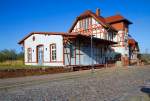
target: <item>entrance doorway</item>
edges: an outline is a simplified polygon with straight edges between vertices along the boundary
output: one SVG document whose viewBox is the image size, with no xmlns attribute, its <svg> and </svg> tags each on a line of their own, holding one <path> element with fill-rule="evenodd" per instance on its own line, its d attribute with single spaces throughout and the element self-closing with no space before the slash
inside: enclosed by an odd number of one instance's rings
<svg viewBox="0 0 150 101">
<path fill-rule="evenodd" d="M 43 45 L 39 45 L 38 47 L 37 45 L 37 61 L 39 65 L 42 65 L 43 64 L 44 56 L 44 50 L 43 52 L 44 48 Z"/>
</svg>

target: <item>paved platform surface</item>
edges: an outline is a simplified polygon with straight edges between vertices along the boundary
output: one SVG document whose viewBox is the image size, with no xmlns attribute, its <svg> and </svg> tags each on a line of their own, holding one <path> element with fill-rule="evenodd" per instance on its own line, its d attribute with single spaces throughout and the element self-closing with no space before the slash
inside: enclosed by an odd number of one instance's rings
<svg viewBox="0 0 150 101">
<path fill-rule="evenodd" d="M 16 78 L 4 79 L 0 79 L 0 101 L 150 101 L 150 66 L 145 66 L 141 67 L 136 67 L 120 68 L 116 68 L 102 69 L 96 70 L 92 74 L 90 70 L 84 71 L 66 73 L 38 76 L 26 77 Z"/>
</svg>

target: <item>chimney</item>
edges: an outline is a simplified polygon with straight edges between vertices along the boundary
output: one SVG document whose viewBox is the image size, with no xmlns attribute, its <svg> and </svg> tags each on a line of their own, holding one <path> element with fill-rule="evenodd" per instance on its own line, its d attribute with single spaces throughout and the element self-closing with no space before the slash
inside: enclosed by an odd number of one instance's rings
<svg viewBox="0 0 150 101">
<path fill-rule="evenodd" d="M 100 16 L 100 9 L 98 7 L 96 10 L 96 15 L 99 16 Z"/>
</svg>

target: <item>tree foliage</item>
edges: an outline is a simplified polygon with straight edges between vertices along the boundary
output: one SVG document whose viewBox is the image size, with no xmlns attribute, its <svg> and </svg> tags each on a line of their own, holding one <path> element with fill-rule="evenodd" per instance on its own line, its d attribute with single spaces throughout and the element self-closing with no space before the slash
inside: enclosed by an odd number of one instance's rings
<svg viewBox="0 0 150 101">
<path fill-rule="evenodd" d="M 22 60 L 24 56 L 23 53 L 23 52 L 18 53 L 14 50 L 10 50 L 7 49 L 0 51 L 0 62 L 3 62 L 9 60 Z"/>
</svg>

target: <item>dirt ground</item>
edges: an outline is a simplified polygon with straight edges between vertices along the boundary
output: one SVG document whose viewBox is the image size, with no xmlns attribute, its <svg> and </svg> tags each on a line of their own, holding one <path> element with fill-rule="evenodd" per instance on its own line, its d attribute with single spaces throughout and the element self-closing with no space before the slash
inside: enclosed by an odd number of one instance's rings
<svg viewBox="0 0 150 101">
<path fill-rule="evenodd" d="M 150 101 L 150 66 L 145 66 L 141 67 L 136 67 L 116 68 L 100 69 L 93 72 L 89 71 L 91 70 L 75 72 L 58 74 L 28 77 L 17 78 L 5 79 L 0 79 L 0 101 Z"/>
</svg>

